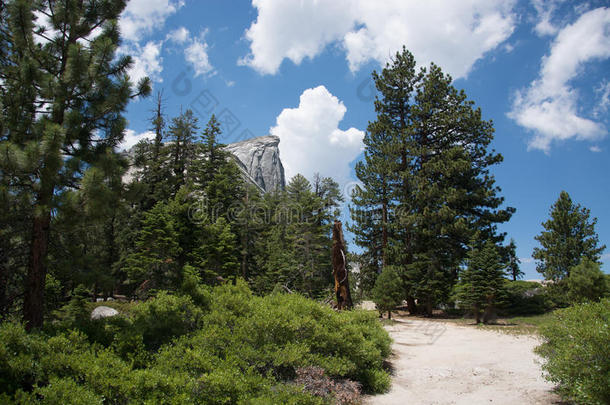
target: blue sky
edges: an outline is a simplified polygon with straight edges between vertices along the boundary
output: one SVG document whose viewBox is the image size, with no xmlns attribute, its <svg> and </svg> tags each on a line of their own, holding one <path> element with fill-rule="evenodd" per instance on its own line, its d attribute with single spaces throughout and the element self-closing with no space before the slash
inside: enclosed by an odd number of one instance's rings
<svg viewBox="0 0 610 405">
<path fill-rule="evenodd" d="M 596 228 L 602 243 L 610 245 L 609 179 L 610 35 L 610 10 L 604 1 L 533 0 L 529 1 L 484 0 L 450 1 L 282 0 L 223 1 L 169 0 L 131 0 L 121 19 L 124 41 L 119 51 L 133 55 L 135 63 L 130 73 L 135 80 L 147 74 L 153 81 L 154 91 L 163 91 L 166 115 L 171 118 L 187 107 L 194 110 L 203 126 L 212 112 L 222 119 L 225 143 L 271 133 L 280 136 L 280 153 L 289 177 L 299 172 L 310 178 L 314 172 L 334 177 L 345 191 L 354 185 L 353 164 L 361 157 L 362 139 L 368 122 L 374 119 L 370 73 L 380 68 L 404 44 L 423 66 L 433 61 L 454 77 L 456 87 L 463 88 L 488 119 L 493 119 L 497 135 L 492 145 L 506 160 L 492 170 L 508 205 L 518 208 L 511 221 L 500 228 L 516 241 L 527 279 L 539 278 L 531 254 L 550 207 L 563 189 L 599 219 Z M 127 115 L 129 122 L 125 146 L 149 135 L 152 98 L 131 102 Z M 602 257 L 609 272 L 610 255 Z"/>
</svg>

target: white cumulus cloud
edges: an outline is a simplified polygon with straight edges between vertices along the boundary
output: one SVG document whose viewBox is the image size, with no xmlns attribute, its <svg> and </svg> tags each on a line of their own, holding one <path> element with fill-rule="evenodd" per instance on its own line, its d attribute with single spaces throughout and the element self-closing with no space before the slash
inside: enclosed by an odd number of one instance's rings
<svg viewBox="0 0 610 405">
<path fill-rule="evenodd" d="M 120 25 L 122 36 L 129 41 L 139 41 L 154 30 L 163 26 L 167 18 L 176 13 L 185 4 L 183 0 L 130 0 L 127 5 L 121 16 Z"/>
<path fill-rule="evenodd" d="M 161 55 L 161 51 L 163 43 L 160 40 L 159 42 L 149 41 L 143 47 L 137 43 L 133 43 L 122 46 L 119 48 L 118 53 L 131 55 L 133 60 L 133 64 L 128 73 L 133 83 L 137 83 L 143 77 L 148 76 L 153 82 L 162 82 L 161 73 L 163 69 L 163 59 Z"/>
<path fill-rule="evenodd" d="M 184 27 L 180 27 L 176 29 L 169 32 L 166 37 L 166 40 L 169 40 L 175 42 L 179 44 L 184 44 L 189 38 L 189 30 Z"/>
<path fill-rule="evenodd" d="M 610 9 L 599 8 L 581 15 L 576 22 L 563 28 L 552 43 L 550 54 L 543 58 L 539 78 L 532 82 L 528 88 L 516 92 L 512 110 L 508 115 L 520 125 L 532 131 L 534 135 L 528 147 L 549 152 L 553 142 L 573 138 L 581 140 L 595 140 L 605 136 L 607 132 L 603 124 L 582 116 L 578 109 L 579 92 L 570 85 L 570 81 L 582 73 L 584 64 L 610 58 Z"/>
<path fill-rule="evenodd" d="M 186 61 L 195 69 L 195 77 L 208 74 L 213 73 L 213 67 L 209 61 L 208 52 L 208 45 L 204 38 L 207 33 L 207 30 L 203 30 L 199 37 L 191 39 L 190 44 L 186 47 L 184 52 Z"/>
<path fill-rule="evenodd" d="M 250 42 L 250 53 L 238 62 L 250 66 L 262 74 L 276 74 L 284 58 L 298 65 L 303 59 L 317 57 L 329 44 L 337 44 L 345 51 L 348 64 L 352 71 L 358 70 L 363 64 L 373 60 L 383 64 L 404 45 L 412 52 L 422 65 L 434 61 L 455 77 L 465 77 L 479 58 L 505 41 L 512 33 L 515 26 L 514 1 L 490 0 L 471 0 L 446 2 L 442 0 L 389 0 L 383 1 L 353 0 L 253 0 L 252 4 L 258 11 L 257 20 L 247 29 L 245 36 Z"/>
<path fill-rule="evenodd" d="M 280 137 L 280 143 L 279 148 L 288 179 L 299 173 L 311 180 L 316 172 L 325 177 L 330 176 L 343 185 L 350 180 L 350 169 L 349 164 L 363 151 L 363 142 L 364 132 L 353 127 L 346 130 L 339 129 L 339 124 L 342 120 L 347 110 L 344 104 L 323 86 L 307 89 L 301 94 L 298 108 L 285 108 L 276 119 L 276 125 L 270 129 L 270 133 Z"/>
<path fill-rule="evenodd" d="M 125 135 L 123 141 L 119 144 L 118 149 L 121 150 L 128 150 L 135 146 L 138 142 L 142 140 L 147 139 L 151 140 L 155 138 L 155 133 L 151 131 L 147 131 L 142 133 L 136 133 L 134 130 L 128 129 L 125 131 Z"/>
</svg>

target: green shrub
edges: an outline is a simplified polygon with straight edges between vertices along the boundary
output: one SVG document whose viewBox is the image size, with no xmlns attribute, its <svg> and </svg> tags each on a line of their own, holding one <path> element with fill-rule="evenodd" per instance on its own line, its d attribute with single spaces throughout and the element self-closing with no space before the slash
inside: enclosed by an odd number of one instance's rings
<svg viewBox="0 0 610 405">
<path fill-rule="evenodd" d="M 517 281 L 511 281 L 505 280 L 505 298 L 501 310 L 502 315 L 516 316 L 529 315 L 535 315 L 542 314 L 550 310 L 548 303 L 548 299 L 544 287 L 540 284 L 536 282 L 531 282 L 519 280 Z"/>
<path fill-rule="evenodd" d="M 403 281 L 395 268 L 391 266 L 387 266 L 378 277 L 371 292 L 371 296 L 376 305 L 377 309 L 381 312 L 388 311 L 388 317 L 391 318 L 391 311 L 401 303 L 404 297 L 404 293 L 405 289 Z"/>
<path fill-rule="evenodd" d="M 378 323 L 375 315 L 365 311 L 336 312 L 329 308 L 296 294 L 274 294 L 264 297 L 253 296 L 245 284 L 239 281 L 237 285 L 223 285 L 213 290 L 211 311 L 203 320 L 204 326 L 194 334 L 181 338 L 173 345 L 161 350 L 157 358 L 158 367 L 168 372 L 178 369 L 186 370 L 194 376 L 211 372 L 216 369 L 229 366 L 236 368 L 246 375 L 251 368 L 263 375 L 270 375 L 280 381 L 294 379 L 297 368 L 315 365 L 322 367 L 329 376 L 352 379 L 361 383 L 366 391 L 380 392 L 388 388 L 389 384 L 379 384 L 380 379 L 371 379 L 368 373 L 372 370 L 388 375 L 382 369 L 383 360 L 390 354 L 390 338 Z"/>
<path fill-rule="evenodd" d="M 162 344 L 167 343 L 173 338 L 193 331 L 201 327 L 204 313 L 203 309 L 195 305 L 189 296 L 182 296 L 172 295 L 162 291 L 153 298 L 146 301 L 140 305 L 134 308 L 132 316 L 133 326 L 137 332 L 142 335 L 144 345 L 149 349 L 158 349 Z"/>
<path fill-rule="evenodd" d="M 585 257 L 580 264 L 572 268 L 569 276 L 567 280 L 568 293 L 570 300 L 574 303 L 578 303 L 588 301 L 598 301 L 606 293 L 606 282 L 604 273 L 601 270 L 599 264 Z"/>
<path fill-rule="evenodd" d="M 609 349 L 610 335 L 610 299 L 605 299 L 598 303 L 587 303 L 554 312 L 553 320 L 541 327 L 540 332 L 545 341 L 535 351 L 546 359 L 543 369 L 547 372 L 546 378 L 557 384 L 560 392 L 563 396 L 580 404 L 610 404 L 610 353 Z"/>
<path fill-rule="evenodd" d="M 544 288 L 545 293 L 547 298 L 547 305 L 553 309 L 560 308 L 565 308 L 569 307 L 572 303 L 568 295 L 568 291 L 567 282 L 564 280 L 560 280 L 560 281 L 548 283 Z"/>
<path fill-rule="evenodd" d="M 65 403 L 152 404 L 247 404 L 254 403 L 321 404 L 330 402 L 333 395 L 321 397 L 307 391 L 295 382 L 296 370 L 310 366 L 320 367 L 328 377 L 347 385 L 357 382 L 368 392 L 381 392 L 389 388 L 389 376 L 382 368 L 383 360 L 390 354 L 390 339 L 374 315 L 365 311 L 338 312 L 296 294 L 274 294 L 264 297 L 254 296 L 242 280 L 235 285 L 223 285 L 214 289 L 209 297 L 207 311 L 194 304 L 191 296 L 181 296 L 159 293 L 156 298 L 133 306 L 130 313 L 97 321 L 82 321 L 60 325 L 81 326 L 78 330 L 49 329 L 53 334 L 27 333 L 21 324 L 6 322 L 0 325 L 0 403 Z"/>
<path fill-rule="evenodd" d="M 17 404 L 28 405 L 33 403 L 37 403 L 47 405 L 101 405 L 104 403 L 103 398 L 85 387 L 79 385 L 73 380 L 69 378 L 60 378 L 62 379 L 53 378 L 47 385 L 40 387 L 36 387 L 32 392 L 28 393 L 21 391 L 17 394 L 14 402 Z"/>
</svg>

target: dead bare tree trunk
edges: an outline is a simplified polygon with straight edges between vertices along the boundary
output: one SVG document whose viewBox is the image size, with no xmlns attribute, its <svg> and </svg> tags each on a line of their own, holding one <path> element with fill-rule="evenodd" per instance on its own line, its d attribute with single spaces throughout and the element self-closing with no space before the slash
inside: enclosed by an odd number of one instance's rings
<svg viewBox="0 0 610 405">
<path fill-rule="evenodd" d="M 342 223 L 339 221 L 334 221 L 333 229 L 332 259 L 334 282 L 335 280 L 335 290 L 337 301 L 337 306 L 339 310 L 344 309 L 351 309 L 353 305 L 349 288 L 348 275 L 345 250 L 345 244 L 342 231 Z"/>
</svg>

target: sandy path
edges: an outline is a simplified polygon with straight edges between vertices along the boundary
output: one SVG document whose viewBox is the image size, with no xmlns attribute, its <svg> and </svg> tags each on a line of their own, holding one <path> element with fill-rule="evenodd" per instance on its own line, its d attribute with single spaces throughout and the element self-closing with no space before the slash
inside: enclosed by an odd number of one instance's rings
<svg viewBox="0 0 610 405">
<path fill-rule="evenodd" d="M 553 386 L 542 378 L 538 357 L 531 351 L 538 343 L 534 336 L 512 335 L 478 329 L 474 326 L 459 326 L 448 322 L 428 321 L 418 319 L 402 318 L 395 324 L 386 328 L 394 340 L 392 357 L 389 359 L 393 368 L 393 384 L 389 393 L 368 398 L 365 403 L 370 405 L 443 404 L 549 404 L 558 403 L 559 398 L 550 392 Z"/>
</svg>

